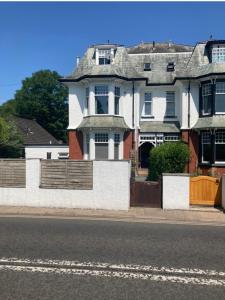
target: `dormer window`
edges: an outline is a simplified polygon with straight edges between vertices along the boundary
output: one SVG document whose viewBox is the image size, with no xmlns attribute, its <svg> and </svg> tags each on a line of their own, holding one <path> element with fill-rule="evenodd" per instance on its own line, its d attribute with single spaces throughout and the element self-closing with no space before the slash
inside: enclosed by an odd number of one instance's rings
<svg viewBox="0 0 225 300">
<path fill-rule="evenodd" d="M 110 64 L 111 62 L 111 49 L 99 49 L 99 65 L 103 65 Z"/>
<path fill-rule="evenodd" d="M 151 63 L 144 63 L 144 71 L 151 71 Z"/>
<path fill-rule="evenodd" d="M 214 45 L 212 49 L 212 62 L 215 63 L 225 62 L 225 45 Z"/>
<path fill-rule="evenodd" d="M 174 62 L 169 62 L 167 66 L 167 72 L 173 72 L 175 70 L 175 66 Z"/>
</svg>

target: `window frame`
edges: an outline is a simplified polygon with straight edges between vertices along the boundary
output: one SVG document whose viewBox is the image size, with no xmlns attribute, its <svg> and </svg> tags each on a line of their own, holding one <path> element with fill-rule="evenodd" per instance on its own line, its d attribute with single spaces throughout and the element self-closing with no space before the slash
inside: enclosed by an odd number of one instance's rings
<svg viewBox="0 0 225 300">
<path fill-rule="evenodd" d="M 114 91 L 114 115 L 120 115 L 120 102 L 121 94 L 121 90 L 119 86 L 115 86 Z"/>
<path fill-rule="evenodd" d="M 213 100 L 213 86 L 211 82 L 204 82 L 206 83 L 202 83 L 201 90 L 201 113 L 203 116 L 207 116 L 212 114 Z M 207 97 L 210 97 L 208 98 L 210 101 L 210 106 L 211 104 L 210 110 L 209 112 L 205 112 L 204 109 L 204 105 L 205 101 L 203 100 Z M 206 86 L 210 86 L 210 90 L 212 90 L 207 92 L 209 93 L 204 93 L 203 95 L 203 92 Z"/>
<path fill-rule="evenodd" d="M 111 49 L 98 49 L 98 64 L 101 65 L 110 65 L 111 63 Z M 100 61 L 101 59 L 101 62 L 105 62 L 104 63 L 100 63 Z"/>
<path fill-rule="evenodd" d="M 152 117 L 153 115 L 153 101 L 152 92 L 144 92 L 144 101 L 142 115 L 144 117 Z M 150 102 L 150 114 L 146 114 L 146 103 L 149 104 Z M 146 95 L 150 95 L 150 100 L 146 100 Z"/>
<path fill-rule="evenodd" d="M 225 81 L 216 81 L 215 84 L 215 97 L 214 95 L 215 99 L 215 105 L 214 103 L 215 107 L 215 114 L 222 115 L 224 115 L 225 113 Z M 223 112 L 219 111 L 216 110 L 216 102 L 217 98 L 216 100 L 216 95 L 224 95 L 223 99 L 224 101 L 224 110 Z M 217 92 L 217 85 L 220 85 L 218 84 L 224 85 L 224 91 L 222 92 Z"/>
<path fill-rule="evenodd" d="M 202 131 L 200 136 L 201 140 L 200 139 L 201 143 L 201 163 L 205 164 L 209 164 L 211 162 L 212 152 L 213 150 L 211 138 L 211 133 L 208 131 Z M 210 145 L 211 150 L 210 151 L 210 159 L 208 160 L 204 160 L 203 154 L 204 152 L 204 145 Z M 207 140 L 206 137 L 203 136 L 206 135 L 207 135 Z"/>
<path fill-rule="evenodd" d="M 222 45 L 214 45 L 211 49 L 211 59 L 212 63 L 225 63 L 225 44 L 220 44 Z"/>
<path fill-rule="evenodd" d="M 108 85 L 104 85 L 103 83 L 102 85 L 98 84 L 100 85 L 95 85 L 95 90 L 94 88 L 95 94 L 94 93 L 95 101 L 95 115 L 108 115 L 109 113 L 109 90 Z M 98 102 L 97 97 L 107 97 L 107 112 L 99 113 L 98 112 Z M 102 93 L 96 93 L 97 88 L 104 88 L 102 87 L 106 88 L 105 93 L 104 92 Z"/>
<path fill-rule="evenodd" d="M 109 134 L 104 132 L 96 132 L 94 135 L 95 152 L 95 160 L 100 160 L 103 158 L 96 158 L 96 144 L 107 145 L 107 153 L 106 157 L 108 158 L 106 158 L 108 161 L 109 157 Z"/>
<path fill-rule="evenodd" d="M 165 118 L 176 118 L 176 92 L 174 91 L 166 91 L 166 105 Z M 172 103 L 174 107 L 173 108 L 174 111 L 173 114 L 168 114 L 167 110 L 168 104 L 171 104 Z M 173 99 L 172 100 L 167 96 L 172 95 L 173 95 Z"/>
<path fill-rule="evenodd" d="M 219 129 L 215 131 L 215 140 L 214 144 L 215 144 L 214 150 L 215 164 L 224 164 L 225 162 L 225 150 L 224 153 L 224 159 L 222 160 L 217 160 L 217 151 L 216 147 L 218 147 L 215 145 L 225 145 L 225 130 Z M 222 139 L 220 136 L 219 139 L 221 141 L 217 141 L 217 138 L 218 134 L 222 134 Z"/>
</svg>

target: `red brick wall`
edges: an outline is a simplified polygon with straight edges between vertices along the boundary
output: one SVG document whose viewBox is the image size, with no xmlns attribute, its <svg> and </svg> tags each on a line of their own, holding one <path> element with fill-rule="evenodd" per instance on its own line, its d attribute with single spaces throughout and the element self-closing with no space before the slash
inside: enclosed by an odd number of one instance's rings
<svg viewBox="0 0 225 300">
<path fill-rule="evenodd" d="M 128 131 L 124 133 L 124 157 L 122 158 L 126 159 L 130 159 L 130 155 L 132 148 L 132 132 L 130 131 Z"/>
<path fill-rule="evenodd" d="M 198 150 L 199 144 L 198 140 L 199 138 L 197 133 L 193 131 L 185 130 L 183 130 L 182 133 L 182 140 L 188 144 L 191 155 L 189 163 L 187 167 L 186 166 L 186 171 L 190 173 L 194 173 L 197 171 L 198 161 Z M 189 141 L 188 139 L 189 137 Z"/>
<path fill-rule="evenodd" d="M 71 130 L 68 131 L 69 149 L 69 158 L 72 159 L 78 159 L 82 160 L 83 158 L 83 135 L 81 131 Z"/>
</svg>

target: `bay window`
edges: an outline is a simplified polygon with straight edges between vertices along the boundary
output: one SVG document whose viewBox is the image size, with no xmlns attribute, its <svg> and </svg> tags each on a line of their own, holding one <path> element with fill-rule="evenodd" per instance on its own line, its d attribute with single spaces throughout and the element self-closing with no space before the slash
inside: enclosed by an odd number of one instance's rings
<svg viewBox="0 0 225 300">
<path fill-rule="evenodd" d="M 215 112 L 218 113 L 225 113 L 225 82 L 216 82 L 215 100 Z"/>
<path fill-rule="evenodd" d="M 95 114 L 108 114 L 108 86 L 104 85 L 95 86 Z"/>
</svg>

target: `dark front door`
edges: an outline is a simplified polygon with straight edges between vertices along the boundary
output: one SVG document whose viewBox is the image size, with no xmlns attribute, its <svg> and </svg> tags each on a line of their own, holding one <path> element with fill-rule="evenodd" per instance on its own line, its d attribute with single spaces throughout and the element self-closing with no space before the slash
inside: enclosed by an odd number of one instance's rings
<svg viewBox="0 0 225 300">
<path fill-rule="evenodd" d="M 143 168 L 148 168 L 149 166 L 149 158 L 150 150 L 154 147 L 151 143 L 147 142 L 143 143 L 139 148 L 139 159 L 140 167 Z"/>
</svg>

